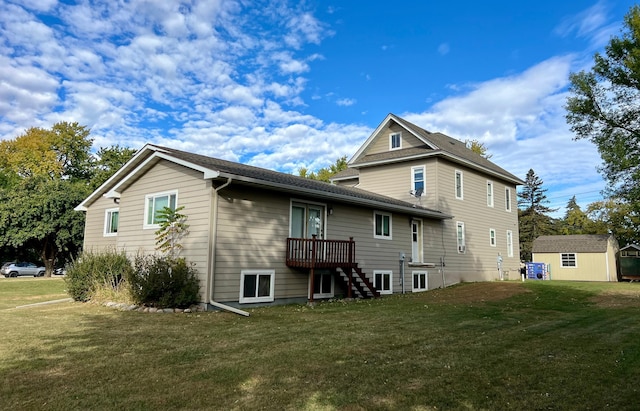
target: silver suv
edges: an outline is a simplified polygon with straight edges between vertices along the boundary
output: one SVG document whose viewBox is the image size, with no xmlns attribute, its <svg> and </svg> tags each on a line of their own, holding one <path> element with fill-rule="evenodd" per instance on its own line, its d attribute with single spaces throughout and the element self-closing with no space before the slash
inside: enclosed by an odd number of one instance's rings
<svg viewBox="0 0 640 411">
<path fill-rule="evenodd" d="M 40 267 L 35 264 L 27 262 L 16 262 L 14 263 L 5 263 L 0 269 L 0 273 L 6 277 L 31 276 L 36 277 L 45 275 L 45 267 Z"/>
</svg>

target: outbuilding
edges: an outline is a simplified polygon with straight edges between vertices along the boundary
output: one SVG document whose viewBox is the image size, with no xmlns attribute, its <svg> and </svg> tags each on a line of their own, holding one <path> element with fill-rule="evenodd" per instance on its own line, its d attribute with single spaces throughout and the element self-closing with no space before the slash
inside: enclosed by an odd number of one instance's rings
<svg viewBox="0 0 640 411">
<path fill-rule="evenodd" d="M 618 241 L 611 235 L 555 235 L 553 236 L 541 236 L 534 240 L 532 250 L 532 258 L 534 262 L 547 264 L 550 280 L 604 281 L 618 281 L 616 265 L 616 255 L 619 250 Z"/>
</svg>

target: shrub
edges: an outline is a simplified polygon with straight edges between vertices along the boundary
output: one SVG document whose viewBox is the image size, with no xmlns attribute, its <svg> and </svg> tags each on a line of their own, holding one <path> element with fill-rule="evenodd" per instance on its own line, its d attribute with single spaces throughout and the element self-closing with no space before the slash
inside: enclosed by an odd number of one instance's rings
<svg viewBox="0 0 640 411">
<path fill-rule="evenodd" d="M 127 278 L 135 303 L 162 308 L 168 307 L 185 308 L 199 302 L 199 285 L 195 269 L 192 264 L 188 264 L 184 258 L 175 258 L 153 255 L 137 256 L 134 261 L 134 268 Z"/>
<path fill-rule="evenodd" d="M 123 279 L 127 277 L 132 269 L 131 263 L 124 252 L 117 252 L 111 248 L 100 253 L 96 253 L 89 251 L 83 253 L 67 267 L 67 273 L 65 279 L 69 295 L 75 300 L 84 302 L 90 300 L 97 289 L 101 287 L 110 288 L 117 291 L 120 287 Z"/>
</svg>

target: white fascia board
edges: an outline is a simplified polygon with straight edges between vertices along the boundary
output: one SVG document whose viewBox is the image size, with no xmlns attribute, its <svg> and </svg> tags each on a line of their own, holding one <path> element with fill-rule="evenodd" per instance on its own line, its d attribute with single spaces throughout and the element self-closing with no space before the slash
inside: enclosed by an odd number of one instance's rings
<svg viewBox="0 0 640 411">
<path fill-rule="evenodd" d="M 375 138 L 390 121 L 393 120 L 405 130 L 417 138 L 424 143 L 437 149 L 438 147 L 430 141 L 426 140 L 422 135 L 418 134 L 404 124 L 403 120 L 394 115 L 395 114 L 389 113 L 386 117 L 352 157 L 348 162 L 348 165 L 351 166 L 352 162 L 362 154 Z"/>
</svg>

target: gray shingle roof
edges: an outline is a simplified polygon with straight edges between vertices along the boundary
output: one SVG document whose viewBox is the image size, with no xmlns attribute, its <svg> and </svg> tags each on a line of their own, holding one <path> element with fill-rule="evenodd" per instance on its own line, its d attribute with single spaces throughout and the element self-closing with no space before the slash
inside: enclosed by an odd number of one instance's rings
<svg viewBox="0 0 640 411">
<path fill-rule="evenodd" d="M 423 155 L 429 155 L 440 154 L 445 155 L 452 159 L 458 159 L 476 166 L 486 169 L 522 184 L 522 180 L 499 166 L 466 147 L 465 143 L 439 132 L 430 132 L 408 121 L 393 114 L 390 114 L 390 118 L 398 124 L 410 131 L 427 143 L 425 146 L 399 150 L 390 151 L 367 155 L 365 154 L 353 160 L 350 165 L 356 167 L 371 163 L 383 161 L 391 161 L 398 159 Z"/>
<path fill-rule="evenodd" d="M 353 187 L 339 186 L 280 172 L 206 156 L 155 145 L 149 145 L 165 152 L 169 155 L 178 159 L 212 170 L 220 172 L 222 177 L 234 177 L 246 182 L 253 182 L 257 184 L 277 186 L 286 191 L 298 191 L 313 192 L 347 202 L 357 200 L 377 203 L 381 206 L 386 205 L 398 208 L 410 209 L 417 214 L 426 215 L 436 218 L 449 218 L 451 217 L 439 211 L 430 209 L 404 201 L 396 199 Z"/>
<path fill-rule="evenodd" d="M 534 240 L 532 247 L 532 253 L 605 253 L 607 250 L 609 235 L 556 235 L 552 236 L 541 236 Z"/>
</svg>

